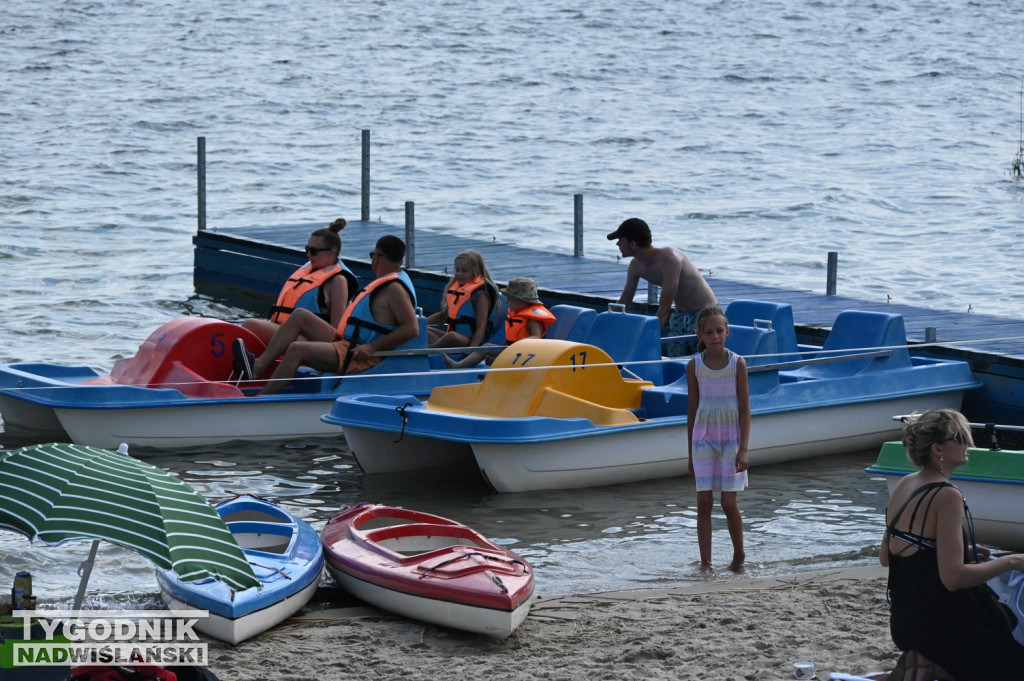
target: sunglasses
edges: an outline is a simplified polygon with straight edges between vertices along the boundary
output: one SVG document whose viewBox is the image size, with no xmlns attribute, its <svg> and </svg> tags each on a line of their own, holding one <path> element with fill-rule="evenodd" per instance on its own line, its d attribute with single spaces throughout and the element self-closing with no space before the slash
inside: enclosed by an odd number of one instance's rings
<svg viewBox="0 0 1024 681">
<path fill-rule="evenodd" d="M 381 257 L 384 255 L 382 253 L 375 251 L 371 251 L 369 254 L 371 261 L 374 256 Z"/>
<path fill-rule="evenodd" d="M 305 251 L 307 255 L 316 255 L 320 253 L 330 251 L 330 248 L 318 248 L 307 245 L 305 247 Z"/>
<path fill-rule="evenodd" d="M 965 442 L 964 438 L 961 432 L 957 429 L 952 436 L 939 441 L 941 443 L 949 441 L 953 441 L 962 446 Z"/>
</svg>

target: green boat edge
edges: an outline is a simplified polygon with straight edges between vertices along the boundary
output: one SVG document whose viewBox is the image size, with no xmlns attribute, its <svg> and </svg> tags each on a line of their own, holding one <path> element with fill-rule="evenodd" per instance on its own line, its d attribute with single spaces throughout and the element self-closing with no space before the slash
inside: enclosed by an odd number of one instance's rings
<svg viewBox="0 0 1024 681">
<path fill-rule="evenodd" d="M 1024 484 L 1024 451 L 1016 450 L 968 448 L 968 463 L 957 468 L 951 479 L 1010 484 Z M 893 475 L 904 475 L 915 472 L 919 469 L 909 461 L 906 449 L 900 441 L 883 443 L 875 464 L 865 469 L 868 474 Z"/>
</svg>

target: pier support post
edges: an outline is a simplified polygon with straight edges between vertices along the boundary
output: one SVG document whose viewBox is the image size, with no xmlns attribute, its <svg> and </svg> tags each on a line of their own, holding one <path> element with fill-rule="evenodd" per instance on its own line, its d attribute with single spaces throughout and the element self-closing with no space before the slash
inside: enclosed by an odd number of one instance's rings
<svg viewBox="0 0 1024 681">
<path fill-rule="evenodd" d="M 828 252 L 827 271 L 826 294 L 832 296 L 836 295 L 837 275 L 838 256 L 837 252 Z"/>
<path fill-rule="evenodd" d="M 410 201 L 405 201 L 405 232 L 406 252 L 405 261 L 406 267 L 415 267 L 414 217 L 414 202 Z"/>
<path fill-rule="evenodd" d="M 650 305 L 657 306 L 659 303 L 659 287 L 655 284 L 648 282 L 648 304 Z"/>
<path fill-rule="evenodd" d="M 935 343 L 937 338 L 936 327 L 925 327 L 925 343 Z"/>
<path fill-rule="evenodd" d="M 370 130 L 364 129 L 361 134 L 362 142 L 361 185 L 361 221 L 369 221 L 370 217 Z"/>
<path fill-rule="evenodd" d="M 197 137 L 197 226 L 199 231 L 206 230 L 206 138 L 202 136 Z"/>
<path fill-rule="evenodd" d="M 583 194 L 574 194 L 574 257 L 583 257 L 584 252 L 583 243 Z"/>
</svg>

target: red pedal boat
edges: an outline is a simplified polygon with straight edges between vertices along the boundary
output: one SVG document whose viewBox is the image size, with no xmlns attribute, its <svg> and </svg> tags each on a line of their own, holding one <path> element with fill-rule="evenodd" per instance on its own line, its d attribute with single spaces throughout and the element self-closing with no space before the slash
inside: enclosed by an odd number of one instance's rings
<svg viewBox="0 0 1024 681">
<path fill-rule="evenodd" d="M 526 618 L 534 591 L 534 577 L 532 567 L 519 556 L 493 543 L 468 526 L 435 515 L 394 507 L 364 503 L 344 511 L 329 521 L 320 533 L 327 566 L 337 583 L 365 602 L 400 615 L 440 625 L 498 637 L 508 637 Z"/>
</svg>

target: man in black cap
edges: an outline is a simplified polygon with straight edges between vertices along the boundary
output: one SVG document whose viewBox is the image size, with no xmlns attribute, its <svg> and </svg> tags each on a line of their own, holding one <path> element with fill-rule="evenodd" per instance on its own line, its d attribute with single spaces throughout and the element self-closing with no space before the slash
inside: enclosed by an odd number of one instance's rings
<svg viewBox="0 0 1024 681">
<path fill-rule="evenodd" d="M 650 229 L 644 220 L 634 217 L 623 221 L 616 230 L 606 236 L 610 240 L 616 240 L 622 256 L 633 258 L 628 267 L 626 284 L 618 301 L 629 310 L 641 278 L 662 288 L 657 315 L 663 328 L 668 327 L 669 335 L 685 335 L 694 333 L 693 324 L 697 314 L 703 308 L 717 303 L 716 296 L 697 268 L 680 249 L 672 247 L 653 247 Z M 675 355 L 670 346 L 668 354 Z"/>
</svg>

